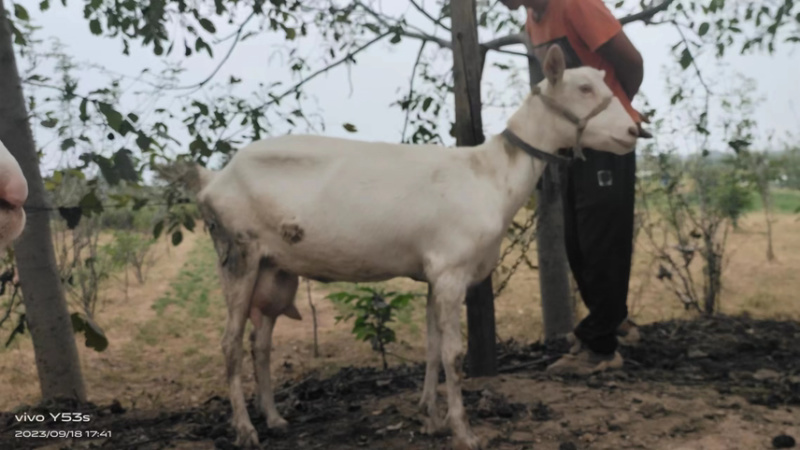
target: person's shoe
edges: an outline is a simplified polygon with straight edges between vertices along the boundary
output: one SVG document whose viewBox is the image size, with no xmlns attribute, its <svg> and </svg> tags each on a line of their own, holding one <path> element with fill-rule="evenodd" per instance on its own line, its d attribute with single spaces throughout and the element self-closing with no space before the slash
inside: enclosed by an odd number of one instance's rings
<svg viewBox="0 0 800 450">
<path fill-rule="evenodd" d="M 589 375 L 609 370 L 620 369 L 623 367 L 623 359 L 619 352 L 615 352 L 609 355 L 600 354 L 582 346 L 578 339 L 576 345 L 581 347 L 574 353 L 565 354 L 559 360 L 547 367 L 546 372 L 553 374 L 560 374 Z"/>
<path fill-rule="evenodd" d="M 629 346 L 635 346 L 640 341 L 641 337 L 638 327 L 631 319 L 625 319 L 617 330 L 617 340 L 620 345 Z"/>
<path fill-rule="evenodd" d="M 566 339 L 569 345 L 570 345 L 569 354 L 577 354 L 581 350 L 582 346 L 581 342 L 574 333 L 575 332 L 571 332 L 566 335 Z"/>
</svg>

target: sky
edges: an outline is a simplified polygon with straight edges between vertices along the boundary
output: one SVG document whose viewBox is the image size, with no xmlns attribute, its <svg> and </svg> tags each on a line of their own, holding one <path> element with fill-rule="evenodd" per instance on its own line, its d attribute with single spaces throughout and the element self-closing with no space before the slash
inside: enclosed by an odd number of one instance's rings
<svg viewBox="0 0 800 450">
<path fill-rule="evenodd" d="M 398 142 L 400 138 L 404 115 L 399 108 L 389 106 L 405 92 L 418 48 L 418 42 L 407 38 L 398 45 L 379 44 L 357 57 L 358 64 L 349 70 L 343 65 L 307 84 L 306 91 L 315 98 L 327 126 L 323 134 L 364 140 Z M 732 53 L 724 59 L 727 69 L 723 72 L 708 70 L 707 81 L 715 90 L 731 83 L 736 72 L 757 80 L 757 94 L 765 100 L 756 110 L 755 119 L 760 124 L 759 137 L 771 132 L 780 137 L 794 132 L 800 120 L 800 106 L 795 103 L 800 97 L 800 84 L 796 81 L 800 70 L 800 58 L 796 58 L 797 49 L 789 45 L 780 45 L 775 55 L 760 54 L 740 56 Z M 51 11 L 40 14 L 32 4 L 29 9 L 36 24 L 42 27 L 38 38 L 58 37 L 77 60 L 99 64 L 114 71 L 135 76 L 142 67 L 160 67 L 161 63 L 149 51 L 134 47 L 131 57 L 120 54 L 121 45 L 117 40 L 93 36 L 82 16 L 82 2 L 71 0 L 65 8 L 58 2 L 52 2 Z M 670 111 L 663 68 L 676 65 L 669 49 L 678 39 L 677 32 L 668 25 L 648 26 L 641 23 L 631 23 L 623 29 L 644 57 L 645 79 L 640 90 L 661 118 Z M 274 32 L 248 40 L 239 45 L 215 79 L 226 80 L 232 73 L 244 79 L 245 85 L 278 80 L 289 81 L 288 72 L 279 59 L 268 58 L 275 45 L 280 45 L 282 37 Z M 191 83 L 205 78 L 213 69 L 224 51 L 219 47 L 213 60 L 205 55 L 189 58 L 184 65 L 187 69 L 182 78 L 184 82 Z M 525 59 L 492 53 L 487 62 L 482 86 L 502 87 L 507 75 L 490 67 L 492 61 L 511 62 L 526 74 Z M 435 29 L 429 21 L 409 7 L 406 1 L 392 0 L 381 3 L 387 14 L 406 14 L 409 22 L 429 30 Z M 484 132 L 489 135 L 501 132 L 511 111 L 500 108 L 485 108 L 484 113 Z M 92 72 L 81 73 L 81 92 L 100 86 L 102 79 Z M 59 150 L 57 142 L 48 144 L 45 148 L 48 164 L 55 164 Z M 358 133 L 348 133 L 341 127 L 345 122 L 357 126 Z M 47 141 L 40 126 L 35 132 L 39 146 Z M 225 35 L 225 25 L 218 23 L 219 35 Z M 703 62 L 704 71 L 712 65 L 709 58 Z M 660 135 L 659 139 L 670 140 L 678 136 Z M 314 51 L 313 42 L 301 50 Z M 521 20 L 525 15 L 521 8 L 517 13 Z M 438 36 L 449 39 L 447 33 L 438 32 Z M 508 49 L 523 51 L 522 45 Z M 482 36 L 483 42 L 491 36 Z M 641 105 L 638 99 L 633 106 Z"/>
</svg>

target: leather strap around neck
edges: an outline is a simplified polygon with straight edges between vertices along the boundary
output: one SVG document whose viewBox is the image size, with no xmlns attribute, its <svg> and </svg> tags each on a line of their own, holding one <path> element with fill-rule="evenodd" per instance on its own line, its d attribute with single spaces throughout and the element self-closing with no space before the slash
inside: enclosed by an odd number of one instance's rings
<svg viewBox="0 0 800 450">
<path fill-rule="evenodd" d="M 500 134 L 513 145 L 519 148 L 532 157 L 549 163 L 561 164 L 570 162 L 570 159 L 559 155 L 543 151 L 527 143 L 510 130 L 507 128 Z"/>
</svg>

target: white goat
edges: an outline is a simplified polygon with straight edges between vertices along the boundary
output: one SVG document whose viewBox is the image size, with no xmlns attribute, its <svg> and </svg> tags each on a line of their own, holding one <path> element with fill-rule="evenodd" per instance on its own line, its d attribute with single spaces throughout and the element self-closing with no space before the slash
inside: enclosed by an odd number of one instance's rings
<svg viewBox="0 0 800 450">
<path fill-rule="evenodd" d="M 0 141 L 0 252 L 8 246 L 21 234 L 25 226 L 26 218 L 23 206 L 27 199 L 28 193 L 27 182 L 17 161 Z"/>
<path fill-rule="evenodd" d="M 271 336 L 279 315 L 301 319 L 293 303 L 300 276 L 323 281 L 371 282 L 402 276 L 429 283 L 431 289 L 427 304 L 427 366 L 420 406 L 426 415 L 424 430 L 432 433 L 449 424 L 456 448 L 477 449 L 481 444 L 471 430 L 463 406 L 461 388 L 463 348 L 460 333 L 460 309 L 468 287 L 487 277 L 497 264 L 501 240 L 515 213 L 526 203 L 540 176 L 546 159 L 562 148 L 575 146 L 577 133 L 579 145 L 622 155 L 633 150 L 638 128 L 604 82 L 604 72 L 589 68 L 565 70 L 563 53 L 555 45 L 547 54 L 543 67 L 546 77 L 509 120 L 506 132 L 472 148 L 447 148 L 431 145 L 405 145 L 297 135 L 260 140 L 240 150 L 225 168 L 214 173 L 194 164 L 174 173 L 194 193 L 219 257 L 219 269 L 229 314 L 222 342 L 238 445 L 256 446 L 259 439 L 246 411 L 241 379 L 242 341 L 248 315 L 254 325 L 254 354 L 260 402 L 270 428 L 287 425 L 275 407 L 270 378 Z M 436 388 L 440 364 L 445 367 L 448 407 L 445 421 L 437 414 Z"/>
</svg>

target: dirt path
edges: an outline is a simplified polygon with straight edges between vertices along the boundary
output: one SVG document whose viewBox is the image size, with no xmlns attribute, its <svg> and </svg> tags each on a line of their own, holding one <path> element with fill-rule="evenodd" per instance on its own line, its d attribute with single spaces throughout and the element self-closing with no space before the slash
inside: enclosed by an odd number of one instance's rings
<svg viewBox="0 0 800 450">
<path fill-rule="evenodd" d="M 154 301 L 166 292 L 194 247 L 198 237 L 196 233 L 187 233 L 184 243 L 176 247 L 168 248 L 166 241 L 157 243 L 154 251 L 157 258 L 147 273 L 146 283 L 140 286 L 131 273 L 126 294 L 121 282 L 106 283 L 100 294 L 101 300 L 97 308 L 97 321 L 104 329 L 110 344 L 102 354 L 86 347 L 78 334 L 76 339 L 82 364 L 82 369 L 90 398 L 98 402 L 108 402 L 123 395 L 119 391 L 122 385 L 130 393 L 134 386 L 126 385 L 125 374 L 130 372 L 130 364 L 135 361 L 141 361 L 141 356 L 132 355 L 128 344 L 138 334 L 140 325 L 156 315 L 152 307 Z M 25 334 L 7 350 L 3 352 L 0 361 L 0 379 L 5 380 L 0 390 L 0 410 L 9 410 L 23 403 L 35 403 L 40 397 L 33 348 L 29 334 Z"/>
</svg>

